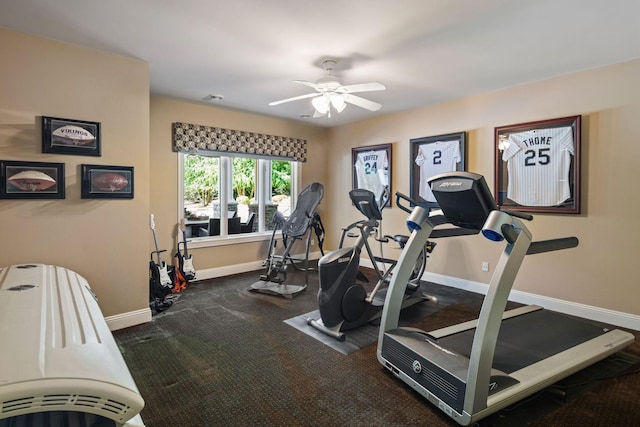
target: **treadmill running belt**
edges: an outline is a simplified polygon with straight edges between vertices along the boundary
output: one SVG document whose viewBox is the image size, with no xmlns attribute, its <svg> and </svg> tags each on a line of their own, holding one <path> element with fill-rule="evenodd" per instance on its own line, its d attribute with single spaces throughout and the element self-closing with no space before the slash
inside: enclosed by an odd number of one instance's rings
<svg viewBox="0 0 640 427">
<path fill-rule="evenodd" d="M 501 326 L 494 356 L 493 367 L 508 374 L 601 335 L 608 332 L 602 328 L 568 316 L 545 310 L 539 310 L 530 313 L 503 320 Z M 438 343 L 446 348 L 468 357 L 470 356 L 473 337 L 475 328 L 441 338 Z"/>
</svg>

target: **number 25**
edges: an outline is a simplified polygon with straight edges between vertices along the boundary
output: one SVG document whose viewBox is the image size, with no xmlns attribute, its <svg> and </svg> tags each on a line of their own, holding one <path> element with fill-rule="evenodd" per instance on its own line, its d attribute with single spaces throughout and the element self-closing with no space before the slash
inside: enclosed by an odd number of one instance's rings
<svg viewBox="0 0 640 427">
<path fill-rule="evenodd" d="M 550 148 L 542 148 L 536 151 L 531 149 L 525 152 L 525 166 L 535 166 L 536 164 L 545 165 L 550 164 L 550 153 L 549 155 Z"/>
</svg>

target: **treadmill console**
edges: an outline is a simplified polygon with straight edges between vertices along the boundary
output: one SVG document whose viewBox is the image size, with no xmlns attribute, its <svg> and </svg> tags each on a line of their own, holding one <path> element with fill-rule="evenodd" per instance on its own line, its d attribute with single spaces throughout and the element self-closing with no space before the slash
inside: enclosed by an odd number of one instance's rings
<svg viewBox="0 0 640 427">
<path fill-rule="evenodd" d="M 475 173 L 460 171 L 456 171 L 436 175 L 430 178 L 428 182 L 441 210 L 448 221 L 459 227 L 480 230 L 483 226 L 491 210 L 499 210 L 483 176 Z"/>
</svg>

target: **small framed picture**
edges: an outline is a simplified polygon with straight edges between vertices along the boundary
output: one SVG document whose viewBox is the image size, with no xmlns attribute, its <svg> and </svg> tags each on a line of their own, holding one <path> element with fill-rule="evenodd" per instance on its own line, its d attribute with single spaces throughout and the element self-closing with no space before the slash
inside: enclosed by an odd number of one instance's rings
<svg viewBox="0 0 640 427">
<path fill-rule="evenodd" d="M 554 213 L 559 214 L 580 214 L 580 181 L 581 115 L 560 118 L 499 127 L 495 127 L 495 187 L 494 196 L 498 206 L 517 211 Z"/>
<path fill-rule="evenodd" d="M 123 166 L 114 166 L 94 165 L 82 164 L 81 169 L 82 182 L 81 185 L 81 195 L 82 199 L 101 198 L 133 199 L 134 195 L 134 171 L 133 167 Z"/>
<path fill-rule="evenodd" d="M 438 206 L 427 180 L 432 176 L 447 172 L 466 171 L 466 132 L 460 132 L 443 135 L 416 138 L 410 139 L 411 149 L 411 158 L 410 195 L 412 199 L 418 201 L 421 206 L 430 208 Z"/>
<path fill-rule="evenodd" d="M 101 156 L 101 148 L 100 123 L 42 116 L 42 153 L 69 154 L 91 156 Z"/>
<path fill-rule="evenodd" d="M 391 151 L 392 143 L 378 145 L 352 148 L 353 181 L 352 182 L 353 189 L 366 189 L 372 191 L 376 197 L 376 201 L 380 199 L 386 186 L 389 197 L 384 206 L 380 206 L 381 209 L 385 207 L 390 207 L 392 198 L 391 187 L 391 167 L 392 161 L 391 157 L 392 149 Z"/>
<path fill-rule="evenodd" d="M 8 161 L 2 160 L 0 163 L 0 177 L 1 183 L 0 194 L 0 198 L 5 199 L 65 199 L 65 182 L 64 163 L 27 162 L 21 161 Z"/>
</svg>

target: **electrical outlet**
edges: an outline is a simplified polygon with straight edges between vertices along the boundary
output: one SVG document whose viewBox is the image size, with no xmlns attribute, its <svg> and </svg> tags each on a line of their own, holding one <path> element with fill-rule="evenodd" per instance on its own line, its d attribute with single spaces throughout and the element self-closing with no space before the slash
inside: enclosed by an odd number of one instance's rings
<svg viewBox="0 0 640 427">
<path fill-rule="evenodd" d="M 482 267 L 482 271 L 487 272 L 489 271 L 489 263 L 485 261 L 483 261 L 482 264 L 481 269 Z"/>
<path fill-rule="evenodd" d="M 311 246 L 315 245 L 315 240 L 313 239 L 312 238 L 310 242 Z"/>
</svg>

